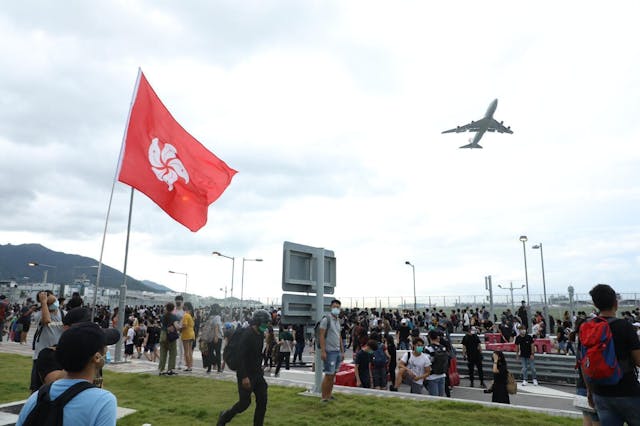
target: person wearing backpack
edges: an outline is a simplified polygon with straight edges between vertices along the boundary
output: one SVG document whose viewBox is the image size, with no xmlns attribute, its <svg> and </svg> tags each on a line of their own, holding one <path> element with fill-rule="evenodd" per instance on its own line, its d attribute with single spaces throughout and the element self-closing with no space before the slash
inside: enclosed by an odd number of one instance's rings
<svg viewBox="0 0 640 426">
<path fill-rule="evenodd" d="M 115 344 L 120 337 L 120 332 L 104 329 L 91 321 L 73 325 L 61 335 L 55 353 L 56 358 L 65 371 L 63 378 L 44 386 L 30 396 L 21 410 L 16 426 L 72 425 L 116 425 L 117 403 L 116 398 L 111 392 L 94 386 L 92 382 L 105 363 L 106 346 Z"/>
<path fill-rule="evenodd" d="M 238 328 L 230 338 L 224 352 L 224 358 L 229 369 L 235 367 L 239 399 L 230 409 L 222 411 L 219 415 L 217 425 L 225 425 L 233 419 L 236 415 L 245 411 L 251 405 L 251 393 L 255 394 L 256 406 L 253 420 L 253 424 L 258 426 L 263 425 L 267 406 L 267 392 L 268 386 L 263 376 L 262 361 L 262 354 L 264 335 L 271 321 L 271 316 L 266 310 L 260 309 L 254 312 L 250 322 L 250 326 L 246 328 Z M 231 359 L 235 362 L 231 366 Z M 244 424 L 248 423 L 245 418 Z"/>
<path fill-rule="evenodd" d="M 331 300 L 331 314 L 322 318 L 318 326 L 319 331 L 318 334 L 319 348 L 324 367 L 323 368 L 324 376 L 321 387 L 322 395 L 321 400 L 325 403 L 332 399 L 332 393 L 335 375 L 338 371 L 341 363 L 344 359 L 344 351 L 343 342 L 340 332 L 341 328 L 339 318 L 341 307 L 341 303 L 338 299 Z"/>
<path fill-rule="evenodd" d="M 426 348 L 425 353 L 430 357 L 431 365 L 431 373 L 425 380 L 424 384 L 430 396 L 445 397 L 445 378 L 448 371 L 449 359 L 449 352 L 444 346 L 440 344 L 440 334 L 437 330 L 432 330 L 427 334 L 431 343 Z"/>
<path fill-rule="evenodd" d="M 640 342 L 632 324 L 625 320 L 616 318 L 618 306 L 617 296 L 613 288 L 605 284 L 597 284 L 590 292 L 594 306 L 600 311 L 600 315 L 582 324 L 579 333 L 581 370 L 587 387 L 587 396 L 590 406 L 595 407 L 602 425 L 622 425 L 625 421 L 630 425 L 640 425 L 640 386 L 636 367 L 640 366 Z"/>
<path fill-rule="evenodd" d="M 390 355 L 385 344 L 374 339 L 376 346 L 374 349 L 370 344 L 369 347 L 373 350 L 372 357 L 372 369 L 373 387 L 379 390 L 386 389 L 387 383 L 388 363 L 389 365 Z"/>
</svg>

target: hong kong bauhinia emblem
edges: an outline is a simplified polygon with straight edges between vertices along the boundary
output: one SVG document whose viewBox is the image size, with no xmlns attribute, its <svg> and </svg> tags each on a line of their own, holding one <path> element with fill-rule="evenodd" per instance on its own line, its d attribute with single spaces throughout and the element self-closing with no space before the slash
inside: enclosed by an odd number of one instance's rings
<svg viewBox="0 0 640 426">
<path fill-rule="evenodd" d="M 189 174 L 181 161 L 177 156 L 177 150 L 173 145 L 166 143 L 161 150 L 158 138 L 153 138 L 149 147 L 148 155 L 152 170 L 158 179 L 165 182 L 168 186 L 168 190 L 172 191 L 174 187 L 173 185 L 179 178 L 183 178 L 185 183 L 189 183 Z"/>
</svg>

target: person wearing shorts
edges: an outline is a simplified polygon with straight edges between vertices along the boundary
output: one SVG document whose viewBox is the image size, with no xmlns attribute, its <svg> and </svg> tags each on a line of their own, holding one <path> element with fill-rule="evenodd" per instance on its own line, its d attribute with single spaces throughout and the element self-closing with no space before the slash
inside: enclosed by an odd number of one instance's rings
<svg viewBox="0 0 640 426">
<path fill-rule="evenodd" d="M 323 371 L 325 373 L 322 384 L 322 402 L 328 402 L 332 398 L 332 393 L 335 375 L 338 372 L 340 365 L 344 358 L 344 350 L 343 341 L 340 334 L 341 326 L 338 317 L 340 313 L 341 301 L 334 299 L 331 303 L 331 314 L 326 316 L 320 321 L 319 328 L 319 338 L 321 357 L 324 364 Z"/>
<path fill-rule="evenodd" d="M 430 358 L 423 353 L 424 345 L 424 340 L 420 337 L 413 339 L 413 351 L 405 354 L 399 361 L 398 372 L 396 379 L 395 387 L 391 390 L 395 391 L 399 388 L 400 384 L 405 384 L 410 386 L 410 393 L 422 394 L 423 382 L 431 373 L 431 363 Z"/>
</svg>

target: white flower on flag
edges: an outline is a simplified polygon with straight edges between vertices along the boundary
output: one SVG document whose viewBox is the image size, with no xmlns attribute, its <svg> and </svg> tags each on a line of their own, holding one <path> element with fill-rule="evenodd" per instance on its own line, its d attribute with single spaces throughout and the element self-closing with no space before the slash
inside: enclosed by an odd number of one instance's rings
<svg viewBox="0 0 640 426">
<path fill-rule="evenodd" d="M 166 143 L 161 151 L 158 138 L 153 138 L 150 145 L 148 153 L 149 157 L 149 161 L 152 166 L 152 170 L 158 179 L 168 184 L 169 191 L 173 191 L 173 185 L 180 177 L 184 179 L 185 183 L 189 183 L 189 175 L 186 169 L 182 163 L 177 157 L 177 150 L 170 144 Z"/>
</svg>

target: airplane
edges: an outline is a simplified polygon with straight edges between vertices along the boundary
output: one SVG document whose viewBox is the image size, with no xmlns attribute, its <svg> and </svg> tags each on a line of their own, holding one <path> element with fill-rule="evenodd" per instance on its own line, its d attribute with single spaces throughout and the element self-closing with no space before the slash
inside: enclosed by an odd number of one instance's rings
<svg viewBox="0 0 640 426">
<path fill-rule="evenodd" d="M 441 133 L 458 133 L 467 131 L 476 132 L 475 136 L 469 139 L 469 144 L 460 147 L 461 149 L 465 148 L 472 149 L 482 149 L 483 147 L 479 145 L 479 141 L 483 136 L 485 132 L 495 132 L 512 134 L 513 132 L 510 128 L 510 126 L 504 127 L 502 121 L 498 122 L 492 117 L 497 107 L 498 100 L 494 99 L 490 104 L 483 118 L 477 121 L 473 121 L 467 125 L 461 126 L 457 126 L 456 128 L 444 131 Z"/>
</svg>

